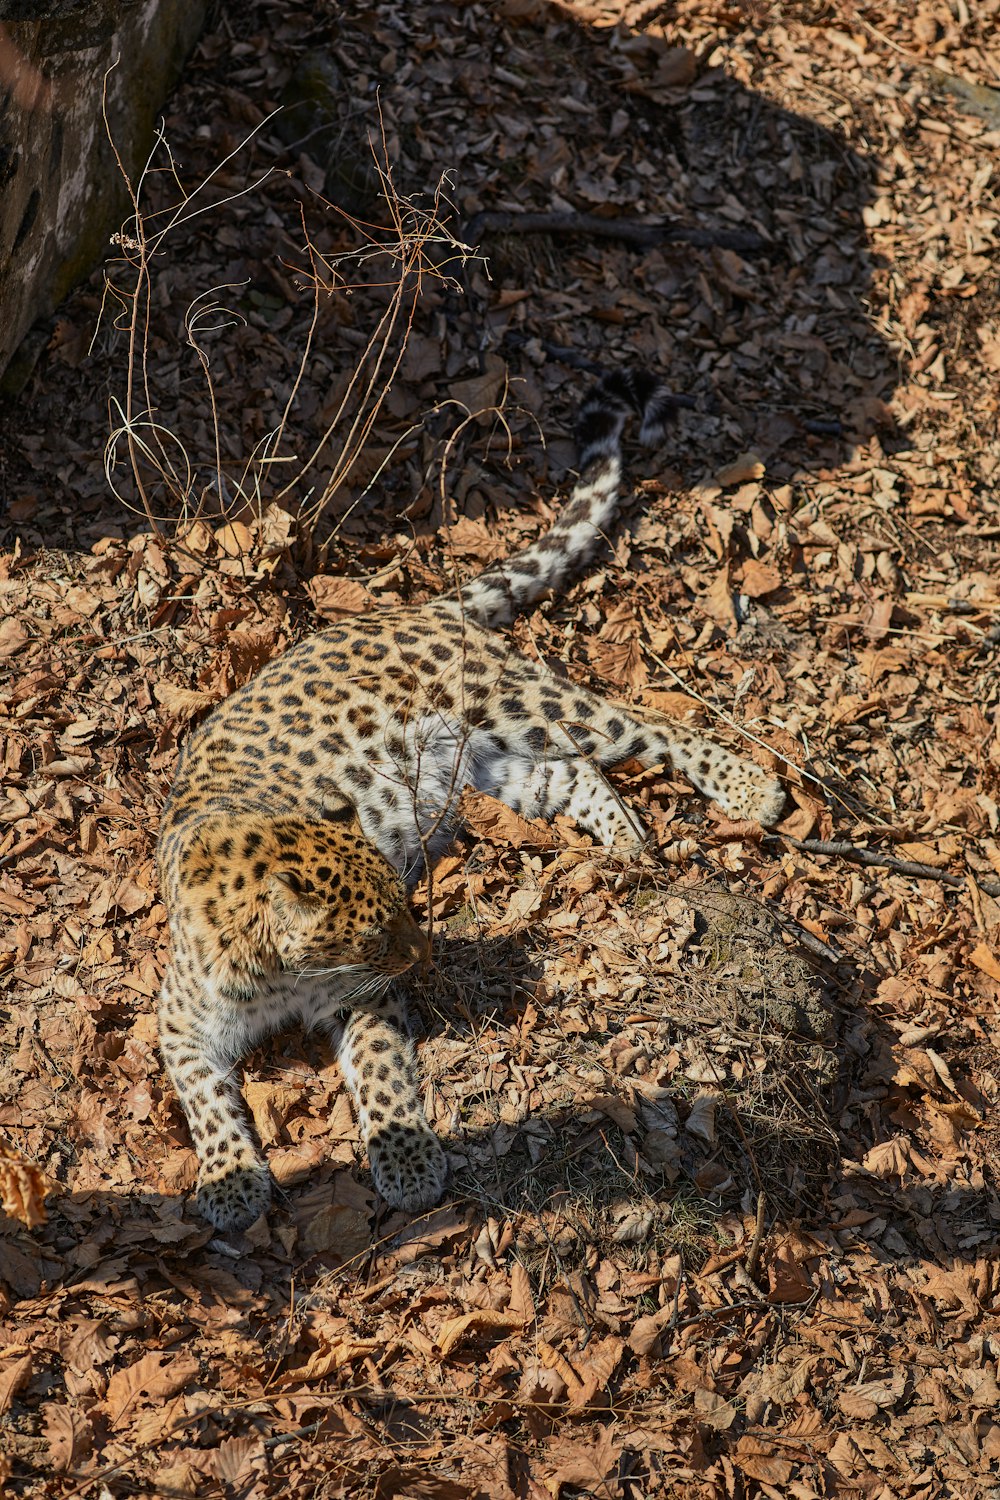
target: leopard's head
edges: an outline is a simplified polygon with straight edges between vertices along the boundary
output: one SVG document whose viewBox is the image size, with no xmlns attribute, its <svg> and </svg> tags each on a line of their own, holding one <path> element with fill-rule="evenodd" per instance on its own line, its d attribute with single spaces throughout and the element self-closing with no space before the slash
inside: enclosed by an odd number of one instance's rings
<svg viewBox="0 0 1000 1500">
<path fill-rule="evenodd" d="M 366 837 L 355 817 L 340 822 L 246 815 L 236 818 L 215 818 L 200 827 L 182 872 L 184 923 L 199 936 L 222 983 L 235 987 L 278 970 L 317 975 L 347 968 L 388 976 L 401 973 L 427 956 L 428 943 L 408 910 L 405 887 L 394 869 Z"/>
</svg>

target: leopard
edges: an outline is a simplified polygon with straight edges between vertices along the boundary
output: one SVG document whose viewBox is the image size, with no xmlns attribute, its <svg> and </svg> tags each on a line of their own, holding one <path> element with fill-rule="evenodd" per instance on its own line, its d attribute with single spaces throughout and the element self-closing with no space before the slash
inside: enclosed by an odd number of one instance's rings
<svg viewBox="0 0 1000 1500">
<path fill-rule="evenodd" d="M 272 1177 L 242 1106 L 237 1065 L 260 1040 L 298 1022 L 329 1037 L 355 1108 L 375 1190 L 388 1207 L 416 1215 L 440 1202 L 448 1182 L 447 1152 L 426 1117 L 401 976 L 428 958 L 428 940 L 408 904 L 416 882 L 457 836 L 464 790 L 487 793 L 527 819 L 566 817 L 617 857 L 634 858 L 649 847 L 644 820 L 607 780 L 604 770 L 630 760 L 680 773 L 732 818 L 775 824 L 785 803 L 781 781 L 755 762 L 717 744 L 686 723 L 624 707 L 517 650 L 503 630 L 520 610 L 561 589 L 591 561 L 618 512 L 622 494 L 622 442 L 627 420 L 638 413 L 641 442 L 661 442 L 670 410 L 664 388 L 645 372 L 615 371 L 596 383 L 578 407 L 576 480 L 568 500 L 540 538 L 442 596 L 345 617 L 277 655 L 187 735 L 162 813 L 156 853 L 169 926 L 170 952 L 158 1004 L 159 1045 L 198 1158 L 195 1211 L 219 1232 L 243 1232 L 271 1207 Z"/>
</svg>

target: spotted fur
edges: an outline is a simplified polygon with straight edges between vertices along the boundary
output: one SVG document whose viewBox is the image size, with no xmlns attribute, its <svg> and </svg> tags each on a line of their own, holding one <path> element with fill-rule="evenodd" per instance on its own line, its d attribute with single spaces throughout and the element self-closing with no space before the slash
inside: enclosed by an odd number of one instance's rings
<svg viewBox="0 0 1000 1500">
<path fill-rule="evenodd" d="M 677 723 L 653 725 L 521 656 L 487 627 L 502 623 L 587 562 L 613 519 L 620 491 L 620 439 L 630 404 L 639 406 L 647 439 L 658 435 L 663 401 L 653 383 L 617 377 L 598 386 L 581 408 L 581 478 L 554 526 L 534 545 L 485 571 L 451 598 L 356 617 L 320 632 L 269 664 L 191 735 L 162 818 L 158 857 L 171 926 L 172 955 L 159 1006 L 161 1048 L 199 1156 L 198 1208 L 218 1228 L 235 1229 L 251 1223 L 270 1202 L 270 1178 L 240 1106 L 234 1068 L 256 1041 L 296 1019 L 329 1031 L 354 1098 L 377 1189 L 390 1204 L 416 1211 L 436 1203 L 447 1181 L 445 1152 L 426 1121 L 398 987 L 391 981 L 424 956 L 425 944 L 406 907 L 406 889 L 455 834 L 460 793 L 467 785 L 491 794 L 528 818 L 567 813 L 601 842 L 627 853 L 643 847 L 644 824 L 607 784 L 601 768 L 629 759 L 671 766 L 736 817 L 775 822 L 784 800 L 780 785 L 759 768 Z"/>
</svg>

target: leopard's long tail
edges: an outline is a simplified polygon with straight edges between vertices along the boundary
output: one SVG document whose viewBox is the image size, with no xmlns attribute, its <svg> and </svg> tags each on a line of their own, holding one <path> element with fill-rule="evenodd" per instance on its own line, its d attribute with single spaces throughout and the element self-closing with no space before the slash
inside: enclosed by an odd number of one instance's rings
<svg viewBox="0 0 1000 1500">
<path fill-rule="evenodd" d="M 553 525 L 541 538 L 519 553 L 493 565 L 461 587 L 458 595 L 464 615 L 485 626 L 505 625 L 546 591 L 559 588 L 586 566 L 616 514 L 620 495 L 621 465 L 621 437 L 627 417 L 635 411 L 641 416 L 640 440 L 651 445 L 661 439 L 670 409 L 670 394 L 653 377 L 641 372 L 612 372 L 591 389 L 581 405 L 577 430 L 580 476 L 570 498 Z"/>
</svg>

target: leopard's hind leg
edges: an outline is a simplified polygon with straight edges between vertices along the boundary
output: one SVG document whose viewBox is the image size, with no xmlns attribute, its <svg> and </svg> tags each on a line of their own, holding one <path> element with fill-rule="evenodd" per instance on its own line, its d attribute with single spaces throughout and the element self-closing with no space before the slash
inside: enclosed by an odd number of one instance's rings
<svg viewBox="0 0 1000 1500">
<path fill-rule="evenodd" d="M 718 802 L 730 816 L 772 825 L 779 820 L 786 796 L 780 782 L 753 761 L 733 753 L 677 720 L 651 724 L 625 709 L 535 666 L 531 676 L 537 702 L 521 735 L 526 745 L 534 749 L 538 763 L 560 764 L 567 761 L 608 767 L 633 758 L 648 766 L 662 763 L 684 774 L 699 791 Z M 572 792 L 585 800 L 593 793 L 596 809 L 607 805 L 593 777 L 580 770 Z M 564 810 L 569 802 L 546 809 L 550 812 Z M 594 825 L 585 816 L 580 819 L 588 829 Z"/>
<path fill-rule="evenodd" d="M 768 828 L 780 819 L 786 796 L 780 781 L 750 759 L 740 756 L 678 721 L 662 725 L 648 724 L 612 709 L 606 714 L 605 723 L 595 722 L 596 739 L 592 752 L 600 764 L 608 765 L 635 758 L 644 766 L 663 764 L 682 773 L 703 795 L 717 802 L 732 819 L 756 821 Z"/>
<path fill-rule="evenodd" d="M 622 800 L 594 763 L 582 755 L 547 757 L 530 768 L 518 762 L 495 790 L 495 796 L 525 817 L 551 818 L 564 812 L 601 843 L 623 854 L 636 854 L 645 846 L 647 830 L 638 814 Z"/>
</svg>

